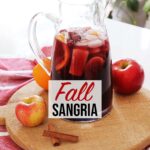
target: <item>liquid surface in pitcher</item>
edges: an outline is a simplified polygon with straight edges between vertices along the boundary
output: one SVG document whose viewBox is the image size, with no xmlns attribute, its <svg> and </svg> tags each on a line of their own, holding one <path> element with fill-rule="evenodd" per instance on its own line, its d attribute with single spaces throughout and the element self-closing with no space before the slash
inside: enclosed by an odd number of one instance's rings
<svg viewBox="0 0 150 150">
<path fill-rule="evenodd" d="M 54 42 L 52 64 L 52 79 L 55 80 L 102 80 L 102 116 L 103 116 L 109 111 L 110 111 L 112 103 L 112 97 L 111 66 L 111 62 L 109 50 L 110 49 L 109 45 L 109 41 L 106 35 L 102 32 L 98 30 L 94 29 L 90 27 L 83 27 L 81 28 L 73 28 L 65 29 L 61 30 L 56 34 Z M 90 119 L 77 119 L 75 120 L 87 121 L 91 120 Z"/>
</svg>

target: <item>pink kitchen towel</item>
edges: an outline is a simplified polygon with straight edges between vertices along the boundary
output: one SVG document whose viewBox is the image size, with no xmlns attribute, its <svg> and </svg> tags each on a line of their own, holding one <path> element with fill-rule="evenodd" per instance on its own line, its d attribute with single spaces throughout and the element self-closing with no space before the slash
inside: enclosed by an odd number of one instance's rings
<svg viewBox="0 0 150 150">
<path fill-rule="evenodd" d="M 19 58 L 5 59 L 3 58 L 1 59 L 0 60 L 0 105 L 5 105 L 8 101 L 8 100 L 13 93 L 18 89 L 30 81 L 31 81 L 32 77 L 32 70 L 35 65 L 35 61 Z"/>
<path fill-rule="evenodd" d="M 34 61 L 21 58 L 15 58 L 9 59 L 1 58 L 0 61 L 0 105 L 5 105 L 8 101 L 10 97 L 16 90 L 33 80 L 32 77 L 32 70 L 36 63 Z M 9 136 L 0 136 L 0 150 L 21 150 L 10 138 Z M 6 132 L 5 126 L 0 126 L 0 132 Z"/>
<path fill-rule="evenodd" d="M 14 143 L 9 136 L 0 136 L 0 150 L 22 150 L 19 146 Z"/>
<path fill-rule="evenodd" d="M 32 70 L 35 65 L 37 64 L 36 61 L 23 58 L 0 58 L 0 106 L 5 105 L 14 92 L 15 92 L 20 88 L 33 80 L 32 74 Z M 9 136 L 0 136 L 0 150 L 21 150 L 21 148 L 14 143 Z M 46 56 L 50 56 L 50 47 L 43 47 L 42 50 Z M 5 126 L 0 126 L 0 132 L 6 132 L 6 130 Z"/>
<path fill-rule="evenodd" d="M 0 58 L 0 105 L 5 105 L 8 101 L 8 100 L 13 93 L 18 89 L 31 81 L 32 81 L 32 70 L 35 65 L 36 65 L 36 61 L 26 59 L 22 58 L 11 58 L 13 59 L 7 58 Z M 51 47 L 43 47 L 42 50 L 46 57 L 50 56 L 50 52 Z"/>
</svg>

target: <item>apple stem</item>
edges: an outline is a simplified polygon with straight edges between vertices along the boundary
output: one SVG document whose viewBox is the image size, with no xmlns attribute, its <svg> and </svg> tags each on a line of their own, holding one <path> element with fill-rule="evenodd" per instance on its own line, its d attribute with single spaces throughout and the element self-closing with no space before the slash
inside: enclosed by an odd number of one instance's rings
<svg viewBox="0 0 150 150">
<path fill-rule="evenodd" d="M 129 64 L 128 62 L 124 62 L 123 64 L 122 62 L 121 69 L 125 69 Z"/>
</svg>

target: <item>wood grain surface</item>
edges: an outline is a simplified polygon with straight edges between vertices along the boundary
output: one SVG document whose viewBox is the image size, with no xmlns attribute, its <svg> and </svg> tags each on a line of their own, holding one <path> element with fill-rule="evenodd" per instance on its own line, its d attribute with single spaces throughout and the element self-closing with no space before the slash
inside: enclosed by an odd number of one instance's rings
<svg viewBox="0 0 150 150">
<path fill-rule="evenodd" d="M 35 94 L 40 94 L 47 100 L 47 93 L 42 91 L 34 82 L 32 82 L 19 90 L 11 97 L 10 102 L 6 106 L 0 107 L 0 124 L 5 124 L 12 139 L 25 150 L 87 150 L 141 150 L 145 147 L 150 144 L 150 91 L 143 89 L 134 95 L 128 96 L 122 96 L 114 94 L 113 99 L 113 108 L 111 112 L 105 117 L 101 120 L 91 123 L 86 123 L 74 122 L 61 119 L 50 119 L 45 120 L 45 123 L 37 127 L 31 128 L 23 127 L 21 123 L 16 119 L 15 112 L 15 107 L 18 101 L 20 101 L 23 97 L 28 96 Z M 42 136 L 43 130 L 47 128 L 48 122 L 56 126 L 58 131 L 61 132 L 77 135 L 79 136 L 79 143 L 71 143 L 63 142 L 59 147 L 53 147 L 51 143 L 49 138 Z"/>
</svg>

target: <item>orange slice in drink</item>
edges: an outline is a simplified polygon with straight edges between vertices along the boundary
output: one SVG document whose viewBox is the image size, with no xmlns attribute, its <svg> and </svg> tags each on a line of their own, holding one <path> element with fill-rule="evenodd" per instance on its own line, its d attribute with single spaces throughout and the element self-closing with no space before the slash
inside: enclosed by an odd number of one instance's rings
<svg viewBox="0 0 150 150">
<path fill-rule="evenodd" d="M 58 71 L 65 67 L 68 63 L 69 61 L 70 55 L 70 51 L 67 45 L 68 44 L 66 44 L 62 42 L 57 39 L 56 38 L 54 49 L 54 60 L 53 60 L 54 62 L 56 71 Z"/>
</svg>

